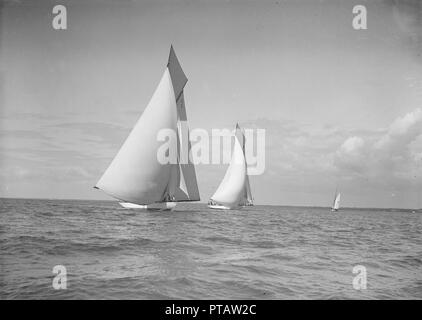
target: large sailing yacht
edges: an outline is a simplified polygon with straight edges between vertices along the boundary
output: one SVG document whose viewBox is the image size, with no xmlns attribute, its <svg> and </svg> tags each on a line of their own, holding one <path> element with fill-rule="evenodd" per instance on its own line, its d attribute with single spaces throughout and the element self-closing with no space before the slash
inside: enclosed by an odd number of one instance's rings
<svg viewBox="0 0 422 320">
<path fill-rule="evenodd" d="M 188 80 L 183 71 L 176 56 L 173 46 L 171 46 L 167 66 L 161 79 L 150 101 L 119 151 L 94 188 L 100 189 L 118 200 L 124 208 L 138 209 L 167 210 L 173 209 L 178 201 L 200 201 L 194 165 L 189 160 L 190 147 L 189 135 L 183 90 Z M 177 133 L 175 139 L 170 139 L 169 144 L 170 148 L 176 148 L 177 152 L 177 163 L 162 164 L 157 160 L 157 152 L 163 142 L 157 141 L 157 134 L 164 129 L 170 129 Z"/>
</svg>

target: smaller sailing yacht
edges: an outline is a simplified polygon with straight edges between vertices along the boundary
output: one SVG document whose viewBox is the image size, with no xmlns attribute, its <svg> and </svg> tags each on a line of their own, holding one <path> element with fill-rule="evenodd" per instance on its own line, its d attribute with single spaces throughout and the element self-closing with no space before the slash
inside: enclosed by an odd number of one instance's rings
<svg viewBox="0 0 422 320">
<path fill-rule="evenodd" d="M 335 194 L 335 195 L 333 203 L 331 210 L 333 212 L 335 212 L 339 210 L 340 206 L 340 201 L 341 195 L 337 190 L 337 188 Z"/>
<path fill-rule="evenodd" d="M 253 202 L 249 180 L 247 173 L 247 166 L 245 154 L 245 135 L 237 123 L 234 138 L 235 141 L 231 160 L 223 180 L 214 194 L 209 200 L 208 207 L 212 209 L 216 209 L 227 210 L 240 208 L 246 206 L 252 206 Z"/>
</svg>

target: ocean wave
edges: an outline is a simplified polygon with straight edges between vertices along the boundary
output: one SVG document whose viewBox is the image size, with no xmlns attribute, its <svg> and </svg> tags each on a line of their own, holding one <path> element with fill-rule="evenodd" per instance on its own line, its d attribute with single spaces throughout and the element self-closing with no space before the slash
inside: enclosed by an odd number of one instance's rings
<svg viewBox="0 0 422 320">
<path fill-rule="evenodd" d="M 401 212 L 352 210 L 333 216 L 323 208 L 297 208 L 270 206 L 262 207 L 258 206 L 226 213 L 212 212 L 203 205 L 183 204 L 173 213 L 135 213 L 127 215 L 112 202 L 21 200 L 3 200 L 0 221 L 2 271 L 0 297 L 6 299 L 93 299 L 188 299 L 192 298 L 207 299 L 357 299 L 421 298 L 422 283 L 419 276 L 422 263 L 420 244 L 419 216 Z M 58 291 L 51 288 L 52 266 L 63 263 L 68 269 L 68 290 Z M 355 265 L 366 266 L 368 274 L 368 290 L 361 292 L 353 289 L 351 282 Z"/>
</svg>

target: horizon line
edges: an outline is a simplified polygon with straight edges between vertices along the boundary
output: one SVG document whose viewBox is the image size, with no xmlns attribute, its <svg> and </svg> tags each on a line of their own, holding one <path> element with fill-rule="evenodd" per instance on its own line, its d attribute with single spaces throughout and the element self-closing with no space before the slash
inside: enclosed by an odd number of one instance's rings
<svg viewBox="0 0 422 320">
<path fill-rule="evenodd" d="M 0 196 L 0 199 L 26 200 L 40 200 L 61 201 L 65 200 L 74 201 L 95 201 L 114 202 L 118 202 L 118 200 L 112 199 L 98 199 L 64 198 L 49 198 L 37 197 L 33 198 L 19 197 L 6 197 Z M 361 209 L 378 210 L 404 210 L 409 211 L 407 210 L 417 211 L 422 210 L 422 208 L 410 208 L 388 207 L 342 207 L 339 209 L 343 209 L 350 210 L 356 209 L 363 210 Z M 308 205 L 294 205 L 272 204 L 254 204 L 254 206 L 269 206 L 290 207 L 294 207 L 299 208 L 297 207 L 308 208 L 326 208 L 330 209 L 332 206 Z M 196 201 L 194 202 L 190 201 L 185 203 L 190 203 L 207 204 L 207 202 Z M 180 201 L 180 203 L 184 203 L 184 201 Z"/>
</svg>

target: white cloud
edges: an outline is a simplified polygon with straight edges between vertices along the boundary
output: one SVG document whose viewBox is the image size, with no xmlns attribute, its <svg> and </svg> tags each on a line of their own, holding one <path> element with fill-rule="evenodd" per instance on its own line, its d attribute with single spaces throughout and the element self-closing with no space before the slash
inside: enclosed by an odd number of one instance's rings
<svg viewBox="0 0 422 320">
<path fill-rule="evenodd" d="M 364 145 L 364 140 L 361 138 L 356 136 L 348 138 L 343 144 L 342 143 L 341 150 L 345 153 L 350 155 L 354 155 L 359 154 Z"/>
<path fill-rule="evenodd" d="M 365 155 L 367 154 L 365 148 L 365 142 L 362 138 L 357 136 L 353 136 L 346 139 L 340 147 L 335 154 L 335 164 L 339 164 L 344 169 L 348 171 L 356 172 L 360 173 L 364 169 L 366 162 Z"/>
<path fill-rule="evenodd" d="M 422 113 L 421 109 L 417 109 L 401 117 L 397 118 L 392 124 L 377 137 L 360 137 L 356 136 L 347 138 L 335 153 L 334 162 L 339 171 L 348 174 L 356 174 L 365 176 L 384 181 L 391 181 L 391 179 L 400 179 L 410 181 L 421 174 L 420 162 L 421 146 L 418 140 L 422 133 Z"/>
<path fill-rule="evenodd" d="M 376 148 L 382 150 L 386 150 L 397 153 L 407 147 L 409 143 L 413 141 L 416 137 L 422 133 L 422 113 L 421 109 L 417 109 L 407 114 L 403 117 L 397 118 L 390 126 L 387 133 L 383 136 L 381 138 L 375 145 Z"/>
</svg>

